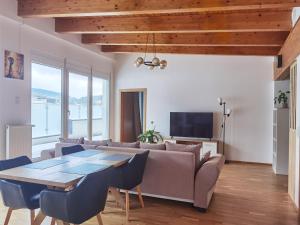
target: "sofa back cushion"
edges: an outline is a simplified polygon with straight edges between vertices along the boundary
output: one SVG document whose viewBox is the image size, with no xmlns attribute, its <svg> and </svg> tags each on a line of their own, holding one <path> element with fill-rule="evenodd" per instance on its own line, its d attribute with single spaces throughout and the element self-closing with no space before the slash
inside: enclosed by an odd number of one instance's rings
<svg viewBox="0 0 300 225">
<path fill-rule="evenodd" d="M 195 166 L 197 170 L 200 166 L 200 153 L 201 145 L 191 145 L 177 144 L 169 142 L 166 142 L 166 150 L 169 151 L 176 151 L 187 152 L 191 152 L 195 154 Z"/>
<path fill-rule="evenodd" d="M 164 144 L 152 144 L 144 143 L 140 143 L 140 147 L 141 149 L 156 150 L 166 150 L 166 145 Z"/>
<path fill-rule="evenodd" d="M 143 192 L 152 195 L 162 196 L 166 196 L 172 198 L 184 199 L 189 201 L 193 201 L 194 191 L 195 163 L 195 157 L 194 153 L 188 152 L 154 150 L 150 150 L 150 153 L 147 162 L 144 175 L 143 181 L 141 185 Z M 144 149 L 136 148 L 127 148 L 99 146 L 97 149 L 106 151 L 115 152 L 126 152 L 136 154 L 141 153 L 145 151 Z"/>
<path fill-rule="evenodd" d="M 139 142 L 128 143 L 122 142 L 108 142 L 108 146 L 110 147 L 114 147 L 129 148 L 139 148 L 140 144 Z"/>
<path fill-rule="evenodd" d="M 84 137 L 80 137 L 82 138 L 59 138 L 60 143 L 64 143 L 77 144 L 84 144 Z"/>
<path fill-rule="evenodd" d="M 108 142 L 111 142 L 111 139 L 107 140 L 103 140 L 95 141 L 84 140 L 84 144 L 86 145 L 90 145 L 103 146 L 108 146 Z"/>
</svg>

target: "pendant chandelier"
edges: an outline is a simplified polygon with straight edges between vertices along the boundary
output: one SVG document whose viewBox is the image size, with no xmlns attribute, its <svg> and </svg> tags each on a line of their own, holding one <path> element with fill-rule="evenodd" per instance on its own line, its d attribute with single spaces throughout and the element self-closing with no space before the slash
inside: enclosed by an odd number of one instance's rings
<svg viewBox="0 0 300 225">
<path fill-rule="evenodd" d="M 149 44 L 149 33 L 147 36 L 147 40 L 145 53 L 144 57 L 138 57 L 135 62 L 134 64 L 137 68 L 143 65 L 147 66 L 150 70 L 152 70 L 157 67 L 158 67 L 163 70 L 164 69 L 167 67 L 167 61 L 165 60 L 160 60 L 156 55 L 156 47 L 155 38 L 155 34 L 153 34 L 153 48 L 154 56 L 152 60 L 153 61 L 147 61 L 146 57 L 147 57 L 148 50 Z"/>
</svg>

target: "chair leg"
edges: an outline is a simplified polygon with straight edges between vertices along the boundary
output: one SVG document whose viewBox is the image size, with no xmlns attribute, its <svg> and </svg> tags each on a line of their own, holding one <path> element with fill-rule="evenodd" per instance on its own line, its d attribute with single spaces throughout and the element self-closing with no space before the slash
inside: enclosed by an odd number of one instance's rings
<svg viewBox="0 0 300 225">
<path fill-rule="evenodd" d="M 58 220 L 56 221 L 58 225 L 70 225 L 70 223 L 67 223 L 60 220 Z"/>
<path fill-rule="evenodd" d="M 126 209 L 126 220 L 129 221 L 129 213 L 130 207 L 129 192 L 127 191 L 125 191 L 126 201 L 125 199 Z"/>
<path fill-rule="evenodd" d="M 30 210 L 30 213 L 31 225 L 34 225 L 35 215 L 35 210 Z"/>
<path fill-rule="evenodd" d="M 138 195 L 141 206 L 142 208 L 146 207 L 144 205 L 144 203 L 143 199 L 140 185 L 139 184 L 136 188 Z"/>
<path fill-rule="evenodd" d="M 13 209 L 11 208 L 9 208 L 5 219 L 4 225 L 8 225 L 10 219 Z"/>
<path fill-rule="evenodd" d="M 46 216 L 47 215 L 43 214 L 40 210 L 34 221 L 34 225 L 38 225 L 42 224 L 42 223 L 44 220 Z"/>
<path fill-rule="evenodd" d="M 97 216 L 98 223 L 99 225 L 103 225 L 103 223 L 102 218 L 100 212 Z"/>
<path fill-rule="evenodd" d="M 51 220 L 51 225 L 55 225 L 56 221 L 53 217 Z"/>
</svg>

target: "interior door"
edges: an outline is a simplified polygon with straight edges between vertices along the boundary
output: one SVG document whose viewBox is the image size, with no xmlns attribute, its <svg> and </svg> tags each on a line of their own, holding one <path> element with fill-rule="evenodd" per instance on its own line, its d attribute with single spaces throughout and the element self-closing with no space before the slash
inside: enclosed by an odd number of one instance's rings
<svg viewBox="0 0 300 225">
<path fill-rule="evenodd" d="M 138 136 L 145 130 L 145 124 L 146 118 L 145 114 L 146 110 L 145 111 L 146 105 L 146 90 L 142 89 L 141 90 L 137 89 L 138 90 L 121 90 L 121 104 L 120 108 L 121 112 L 120 135 L 120 142 L 134 142 L 138 140 Z"/>
<path fill-rule="evenodd" d="M 295 183 L 296 161 L 296 106 L 297 86 L 297 64 L 295 63 L 291 66 L 290 73 L 290 119 L 289 140 L 289 168 L 288 187 L 288 191 L 290 196 L 293 200 L 295 203 Z"/>
</svg>

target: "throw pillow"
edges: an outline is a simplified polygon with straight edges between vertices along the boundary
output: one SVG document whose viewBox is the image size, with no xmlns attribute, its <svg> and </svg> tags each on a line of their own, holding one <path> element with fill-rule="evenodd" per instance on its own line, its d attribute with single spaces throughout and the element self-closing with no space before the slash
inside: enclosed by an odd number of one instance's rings
<svg viewBox="0 0 300 225">
<path fill-rule="evenodd" d="M 140 144 L 139 142 L 128 143 L 122 142 L 108 142 L 108 146 L 110 147 L 114 147 L 129 148 L 139 148 Z"/>
<path fill-rule="evenodd" d="M 140 143 L 140 147 L 141 149 L 156 150 L 166 150 L 166 145 L 164 144 L 152 144 L 144 143 Z"/>
<path fill-rule="evenodd" d="M 90 145 L 103 146 L 108 146 L 108 142 L 111 142 L 111 139 L 107 140 L 93 141 L 84 140 L 84 144 L 86 145 Z"/>
<path fill-rule="evenodd" d="M 209 159 L 211 155 L 211 152 L 210 151 L 206 153 L 205 154 L 201 159 L 199 164 L 199 168 L 201 168 Z"/>
<path fill-rule="evenodd" d="M 195 154 L 195 165 L 196 169 L 199 168 L 200 158 L 200 154 L 201 144 L 197 145 L 191 145 L 177 144 L 169 142 L 166 142 L 166 150 L 169 151 L 178 151 L 187 152 L 191 152 Z"/>
<path fill-rule="evenodd" d="M 72 138 L 74 139 L 70 138 L 59 138 L 60 143 L 65 143 L 80 144 L 84 144 L 84 137 L 80 137 L 82 138 Z"/>
</svg>

